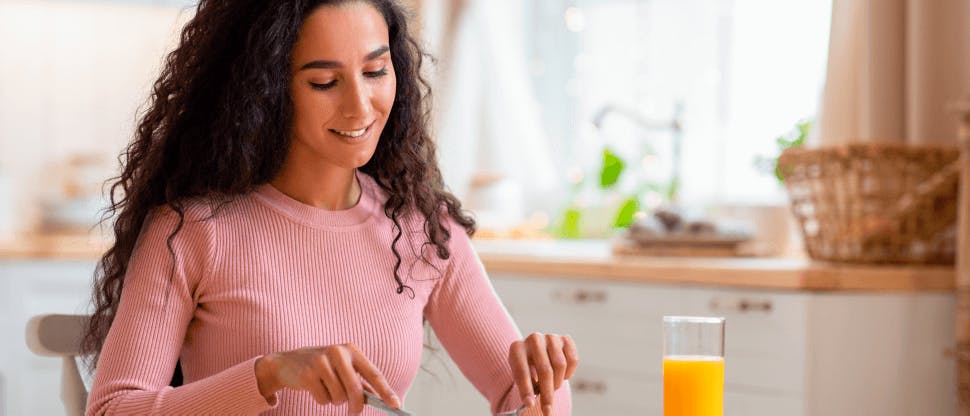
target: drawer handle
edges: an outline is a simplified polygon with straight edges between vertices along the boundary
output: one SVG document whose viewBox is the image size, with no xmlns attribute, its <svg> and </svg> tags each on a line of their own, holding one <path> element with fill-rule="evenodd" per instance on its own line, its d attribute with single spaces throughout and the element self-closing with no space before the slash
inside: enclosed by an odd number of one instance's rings
<svg viewBox="0 0 970 416">
<path fill-rule="evenodd" d="M 571 386 L 577 393 L 592 394 L 605 394 L 607 387 L 606 383 L 602 381 L 597 381 L 582 379 L 575 379 L 570 381 Z"/>
<path fill-rule="evenodd" d="M 554 300 L 577 304 L 601 303 L 605 303 L 607 299 L 607 293 L 603 290 L 598 290 L 578 289 L 576 290 L 558 290 L 553 293 Z"/>
<path fill-rule="evenodd" d="M 773 307 L 771 300 L 753 300 L 742 298 L 733 299 L 715 298 L 710 301 L 710 309 L 714 311 L 722 311 L 746 313 L 751 312 L 762 312 L 769 313 Z"/>
</svg>

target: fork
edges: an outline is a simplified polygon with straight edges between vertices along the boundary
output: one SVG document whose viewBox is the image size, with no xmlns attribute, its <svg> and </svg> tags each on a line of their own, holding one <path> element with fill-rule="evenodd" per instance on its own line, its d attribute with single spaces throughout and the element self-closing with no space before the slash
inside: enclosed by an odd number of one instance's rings
<svg viewBox="0 0 970 416">
<path fill-rule="evenodd" d="M 528 405 L 524 403 L 523 405 L 518 408 L 514 410 L 500 413 L 496 414 L 496 416 L 518 416 L 525 411 L 528 407 Z M 533 392 L 536 395 L 538 395 L 540 391 L 539 385 L 538 385 L 537 381 L 533 380 L 532 382 Z M 534 398 L 537 396 L 533 396 Z"/>
<path fill-rule="evenodd" d="M 511 411 L 499 413 L 495 416 L 518 416 L 522 413 L 527 409 L 527 405 L 523 404 L 522 406 L 517 409 Z"/>
</svg>

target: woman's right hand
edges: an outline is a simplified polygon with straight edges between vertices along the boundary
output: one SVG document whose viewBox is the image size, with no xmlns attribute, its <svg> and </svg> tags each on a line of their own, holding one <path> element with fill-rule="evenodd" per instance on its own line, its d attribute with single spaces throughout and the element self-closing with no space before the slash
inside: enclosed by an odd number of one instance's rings
<svg viewBox="0 0 970 416">
<path fill-rule="evenodd" d="M 352 344 L 343 344 L 320 347 L 311 347 L 265 355 L 256 361 L 255 370 L 260 392 L 272 404 L 274 394 L 282 388 L 288 388 L 308 391 L 315 400 L 322 405 L 331 404 L 338 405 L 349 402 L 349 411 L 355 414 L 362 413 L 364 406 L 364 388 L 376 394 L 389 405 L 395 408 L 400 408 L 401 402 L 378 369 Z"/>
</svg>

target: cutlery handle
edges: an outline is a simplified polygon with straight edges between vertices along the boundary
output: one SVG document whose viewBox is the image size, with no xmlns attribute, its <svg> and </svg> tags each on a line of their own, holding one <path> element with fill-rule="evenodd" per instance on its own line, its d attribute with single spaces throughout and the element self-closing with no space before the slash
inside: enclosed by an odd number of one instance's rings
<svg viewBox="0 0 970 416">
<path fill-rule="evenodd" d="M 364 392 L 365 398 L 365 404 L 373 407 L 384 412 L 386 414 L 394 416 L 413 416 L 412 414 L 406 411 L 400 409 L 396 409 L 388 405 L 384 402 L 377 396 L 365 390 Z"/>
<path fill-rule="evenodd" d="M 522 406 L 515 410 L 506 412 L 499 413 L 495 416 L 519 416 L 521 413 L 525 411 L 526 407 L 526 405 L 522 405 Z"/>
</svg>

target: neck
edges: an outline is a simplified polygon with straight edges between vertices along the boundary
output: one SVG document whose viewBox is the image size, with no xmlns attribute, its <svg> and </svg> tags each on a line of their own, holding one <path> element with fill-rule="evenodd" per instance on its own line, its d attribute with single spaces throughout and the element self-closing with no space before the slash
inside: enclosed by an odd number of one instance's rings
<svg viewBox="0 0 970 416">
<path fill-rule="evenodd" d="M 280 174 L 271 181 L 272 185 L 282 193 L 304 204 L 322 209 L 335 211 L 348 209 L 356 205 L 361 193 L 361 189 L 355 175 L 356 169 L 350 169 L 335 167 L 323 167 L 314 169 L 300 168 L 293 164 L 284 164 Z"/>
</svg>

